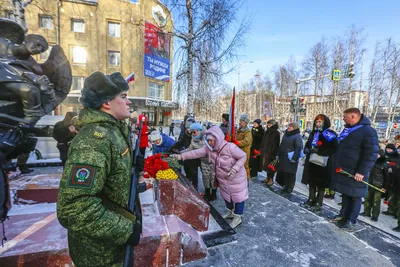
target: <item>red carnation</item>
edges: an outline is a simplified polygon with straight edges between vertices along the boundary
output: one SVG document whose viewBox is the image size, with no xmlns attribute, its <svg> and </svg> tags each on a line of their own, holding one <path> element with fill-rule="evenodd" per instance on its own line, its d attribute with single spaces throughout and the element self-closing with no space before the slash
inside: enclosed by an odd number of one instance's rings
<svg viewBox="0 0 400 267">
<path fill-rule="evenodd" d="M 342 172 L 342 168 L 336 168 L 336 173 L 338 173 Z"/>
<path fill-rule="evenodd" d="M 389 201 L 385 200 L 383 203 L 387 205 L 389 204 Z"/>
<path fill-rule="evenodd" d="M 322 141 L 318 141 L 317 144 L 317 146 L 322 146 L 323 142 L 322 144 Z"/>
<path fill-rule="evenodd" d="M 168 158 L 168 155 L 166 154 L 164 154 L 164 158 Z"/>
<path fill-rule="evenodd" d="M 394 167 L 395 165 L 396 167 L 396 163 L 394 162 L 389 162 L 390 165 Z"/>
<path fill-rule="evenodd" d="M 256 157 L 258 156 L 253 156 L 254 159 L 258 158 Z"/>
<path fill-rule="evenodd" d="M 144 173 L 143 176 L 145 178 L 150 178 L 150 175 L 148 173 Z"/>
<path fill-rule="evenodd" d="M 256 149 L 254 149 L 253 152 L 255 155 L 259 155 L 260 153 L 260 151 Z"/>
</svg>

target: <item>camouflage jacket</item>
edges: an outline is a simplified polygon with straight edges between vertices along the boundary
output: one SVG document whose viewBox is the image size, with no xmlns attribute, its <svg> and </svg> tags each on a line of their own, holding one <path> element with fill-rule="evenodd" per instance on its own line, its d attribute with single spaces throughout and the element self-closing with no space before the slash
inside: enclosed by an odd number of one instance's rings
<svg viewBox="0 0 400 267">
<path fill-rule="evenodd" d="M 110 115 L 99 110 L 83 109 L 79 114 L 79 122 L 81 129 L 69 147 L 68 156 L 60 184 L 57 205 L 57 217 L 62 226 L 68 230 L 69 253 L 76 266 L 122 266 L 125 249 L 125 244 L 132 233 L 134 222 L 107 208 L 102 201 L 104 197 L 123 208 L 127 208 L 130 191 L 131 175 L 131 170 L 133 158 L 128 126 L 122 121 L 118 121 Z"/>
<path fill-rule="evenodd" d="M 250 155 L 250 147 L 252 143 L 252 135 L 251 130 L 247 127 L 245 128 L 239 128 L 236 133 L 236 140 L 237 140 L 239 144 L 238 147 L 240 147 L 247 155 L 248 158 Z"/>
</svg>

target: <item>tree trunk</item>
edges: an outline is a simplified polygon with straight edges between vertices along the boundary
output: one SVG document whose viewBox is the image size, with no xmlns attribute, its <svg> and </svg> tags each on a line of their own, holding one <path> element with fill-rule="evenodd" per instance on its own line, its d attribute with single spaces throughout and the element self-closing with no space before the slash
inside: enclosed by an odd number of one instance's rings
<svg viewBox="0 0 400 267">
<path fill-rule="evenodd" d="M 186 5 L 188 21 L 188 44 L 187 42 L 188 50 L 187 56 L 188 58 L 188 70 L 187 68 L 188 76 L 188 86 L 187 91 L 188 95 L 187 100 L 188 104 L 187 109 L 187 113 L 193 115 L 194 113 L 194 97 L 193 92 L 194 94 L 193 83 L 193 45 L 193 15 L 192 0 L 186 0 Z"/>
</svg>

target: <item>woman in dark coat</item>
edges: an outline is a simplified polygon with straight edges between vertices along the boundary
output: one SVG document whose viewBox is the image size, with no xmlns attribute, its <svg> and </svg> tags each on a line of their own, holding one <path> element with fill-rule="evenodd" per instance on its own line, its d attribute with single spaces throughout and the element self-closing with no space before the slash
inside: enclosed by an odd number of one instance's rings
<svg viewBox="0 0 400 267">
<path fill-rule="evenodd" d="M 254 122 L 252 130 L 252 142 L 250 150 L 250 160 L 249 164 L 250 170 L 250 177 L 257 177 L 258 173 L 260 170 L 260 166 L 261 158 L 260 154 L 256 153 L 254 153 L 254 150 L 260 151 L 261 143 L 263 138 L 264 132 L 264 130 L 261 125 L 261 120 L 257 118 Z"/>
<path fill-rule="evenodd" d="M 261 162 L 261 166 L 262 170 L 266 171 L 268 177 L 263 181 L 269 186 L 273 186 L 273 179 L 275 172 L 268 168 L 268 166 L 276 157 L 278 153 L 279 146 L 280 140 L 280 133 L 278 129 L 278 124 L 273 118 L 267 122 L 267 130 L 265 131 L 263 139 L 261 145 L 261 155 L 262 159 Z"/>
<path fill-rule="evenodd" d="M 332 160 L 331 156 L 336 152 L 338 142 L 336 133 L 329 129 L 331 125 L 328 117 L 322 113 L 316 116 L 313 125 L 313 129 L 305 145 L 304 151 L 307 156 L 305 162 L 302 180 L 302 184 L 309 184 L 309 196 L 307 201 L 303 205 L 306 207 L 311 207 L 314 212 L 322 211 L 322 206 L 325 189 L 329 187 L 331 181 L 332 171 Z M 310 162 L 310 158 L 313 153 L 315 153 L 320 156 L 328 156 L 327 166 L 321 166 Z"/>
<path fill-rule="evenodd" d="M 293 190 L 295 183 L 298 164 L 303 146 L 302 140 L 298 124 L 293 122 L 289 123 L 288 127 L 284 134 L 279 148 L 278 157 L 279 162 L 278 166 L 277 181 L 280 185 L 284 187 L 280 194 L 289 197 Z M 290 159 L 288 155 L 291 151 L 293 154 Z"/>
</svg>

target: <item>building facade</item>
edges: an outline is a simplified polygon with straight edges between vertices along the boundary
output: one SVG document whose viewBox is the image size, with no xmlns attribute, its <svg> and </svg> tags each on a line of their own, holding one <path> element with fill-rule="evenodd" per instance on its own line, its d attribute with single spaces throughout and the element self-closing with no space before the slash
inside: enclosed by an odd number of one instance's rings
<svg viewBox="0 0 400 267">
<path fill-rule="evenodd" d="M 25 17 L 29 33 L 39 34 L 45 37 L 51 48 L 44 53 L 35 57 L 38 62 L 45 62 L 53 45 L 60 44 L 72 65 L 73 81 L 71 92 L 67 98 L 56 110 L 55 114 L 64 114 L 69 111 L 78 111 L 81 107 L 78 101 L 85 77 L 96 71 L 101 71 L 108 74 L 119 70 L 125 77 L 134 76 L 134 81 L 130 83 L 130 89 L 128 95 L 132 103 L 132 110 L 147 115 L 150 123 L 167 125 L 171 118 L 171 110 L 179 108 L 178 103 L 172 102 L 172 86 L 171 82 L 173 54 L 173 21 L 169 10 L 158 0 L 66 0 L 62 1 L 48 0 L 42 0 L 26 6 L 25 11 Z M 12 18 L 12 8 L 6 8 L 10 1 L 1 0 L 4 16 Z"/>
</svg>

